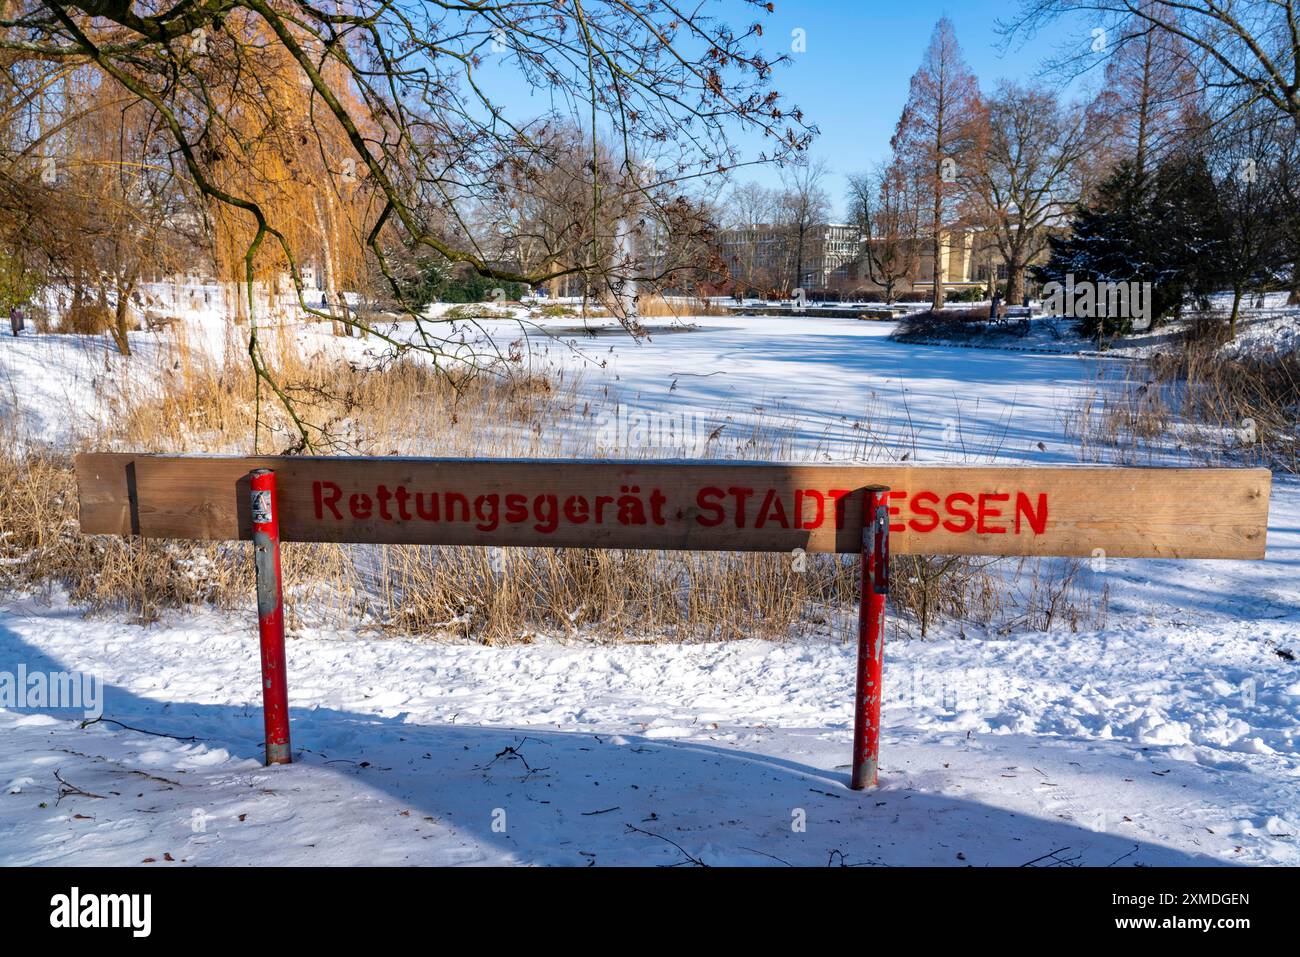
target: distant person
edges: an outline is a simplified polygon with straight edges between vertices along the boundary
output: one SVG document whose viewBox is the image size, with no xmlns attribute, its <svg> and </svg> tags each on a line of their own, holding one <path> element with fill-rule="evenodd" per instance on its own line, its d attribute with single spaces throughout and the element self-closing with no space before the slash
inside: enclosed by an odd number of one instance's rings
<svg viewBox="0 0 1300 957">
<path fill-rule="evenodd" d="M 16 337 L 24 330 L 25 324 L 25 317 L 22 309 L 16 305 L 11 307 L 9 316 L 12 335 Z"/>
<path fill-rule="evenodd" d="M 1001 297 L 999 294 L 995 293 L 992 298 L 990 307 L 989 316 L 989 320 L 997 320 L 999 317 L 999 313 L 1001 302 Z"/>
</svg>

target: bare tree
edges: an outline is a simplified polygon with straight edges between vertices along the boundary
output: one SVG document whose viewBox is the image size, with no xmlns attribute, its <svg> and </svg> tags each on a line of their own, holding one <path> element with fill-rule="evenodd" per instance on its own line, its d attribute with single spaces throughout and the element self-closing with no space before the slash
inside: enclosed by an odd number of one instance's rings
<svg viewBox="0 0 1300 957">
<path fill-rule="evenodd" d="M 780 285 L 781 281 L 772 271 L 772 243 L 784 241 L 776 232 L 778 192 L 756 182 L 750 181 L 736 184 L 728 191 L 721 212 L 721 221 L 726 233 L 725 248 L 721 250 L 735 290 L 742 293 L 752 290 L 765 291 Z"/>
<path fill-rule="evenodd" d="M 76 125 L 78 166 L 68 170 L 70 183 L 61 190 L 66 198 L 79 191 L 84 213 L 79 223 L 88 268 L 97 274 L 101 307 L 112 301 L 111 337 L 122 355 L 130 352 L 128 332 L 145 310 L 131 303 L 145 274 L 157 274 L 182 262 L 183 254 L 197 249 L 196 221 L 183 214 L 191 199 L 169 158 L 169 145 L 153 111 L 137 101 L 123 107 L 95 110 Z M 121 91 L 101 82 L 98 96 L 121 99 Z"/>
<path fill-rule="evenodd" d="M 909 94 L 890 146 L 915 171 L 926 192 L 928 211 L 925 226 L 929 233 L 932 262 L 933 308 L 941 308 L 944 301 L 944 237 L 956 226 L 965 185 L 980 152 L 983 113 L 977 81 L 964 60 L 951 20 L 944 18 L 937 22 L 920 67 L 911 79 Z"/>
<path fill-rule="evenodd" d="M 777 196 L 775 191 L 756 182 L 751 181 L 738 184 L 728 191 L 725 206 L 723 224 L 728 228 L 737 228 L 772 223 L 776 216 Z"/>
<path fill-rule="evenodd" d="M 817 225 L 826 223 L 829 215 L 830 201 L 823 184 L 828 173 L 824 160 L 812 160 L 801 156 L 783 172 L 782 180 L 783 188 L 778 204 L 780 222 L 789 235 L 789 243 L 793 261 L 792 286 L 807 289 L 811 275 L 805 276 L 805 253 L 810 233 Z"/>
<path fill-rule="evenodd" d="M 1176 33 L 1151 28 L 1142 18 L 1133 18 L 1114 40 L 1114 51 L 1106 61 L 1103 88 L 1088 108 L 1088 123 L 1094 147 L 1084 156 L 1090 161 L 1092 181 L 1098 182 L 1121 160 L 1128 160 L 1134 168 L 1134 188 L 1140 192 L 1162 159 L 1191 137 L 1199 134 L 1203 120 L 1203 86 L 1186 42 Z"/>
<path fill-rule="evenodd" d="M 868 279 L 883 289 L 887 302 L 894 302 L 897 287 L 903 282 L 913 279 L 919 266 L 921 205 L 918 186 L 905 166 L 895 158 L 890 163 L 880 163 L 870 172 L 850 175 L 848 201 L 850 221 L 857 226 L 863 237 L 862 261 Z"/>
<path fill-rule="evenodd" d="M 619 165 L 608 145 L 598 140 L 594 153 L 585 143 L 586 135 L 574 124 L 537 134 L 535 151 L 505 169 L 505 188 L 488 208 L 486 228 L 474 232 L 486 254 L 493 262 L 514 263 L 524 272 L 556 273 L 548 282 L 552 295 L 588 295 L 599 275 L 608 274 L 616 235 L 621 222 L 632 212 L 634 191 L 619 180 Z M 563 270 L 563 264 L 581 264 L 578 271 Z M 592 194 L 600 194 L 601 202 L 593 207 Z"/>
<path fill-rule="evenodd" d="M 1285 133 L 1279 130 L 1276 135 L 1275 178 L 1281 197 L 1282 205 L 1278 225 L 1279 260 L 1289 265 L 1288 276 L 1288 305 L 1300 305 L 1300 132 L 1293 127 Z"/>
<path fill-rule="evenodd" d="M 10 257 L 19 259 L 47 285 L 58 285 L 71 292 L 71 302 L 61 321 L 106 329 L 121 354 L 130 353 L 128 332 L 142 313 L 136 289 L 146 273 L 157 272 L 197 249 L 196 221 L 182 212 L 193 203 L 169 158 L 169 144 L 152 111 L 90 67 L 70 65 L 22 90 L 23 95 L 39 89 L 40 94 L 25 101 L 25 122 L 0 128 L 0 182 L 0 234 Z"/>
<path fill-rule="evenodd" d="M 1229 320 L 1229 335 L 1235 337 L 1242 300 L 1249 291 L 1264 288 L 1272 282 L 1289 257 L 1294 263 L 1294 249 L 1288 254 L 1285 241 L 1290 218 L 1295 215 L 1294 198 L 1295 184 L 1288 181 L 1291 172 L 1286 161 L 1296 134 L 1293 125 L 1271 122 L 1259 116 L 1262 105 L 1238 115 L 1233 121 L 1217 128 L 1206 149 L 1214 180 L 1218 247 L 1214 257 L 1219 279 L 1233 291 Z"/>
<path fill-rule="evenodd" d="M 1081 161 L 1092 148 L 1083 109 L 1061 106 L 1053 93 L 1004 80 L 988 103 L 989 131 L 985 153 L 975 167 L 974 190 L 979 199 L 979 214 L 984 225 L 991 231 L 1007 272 L 1006 299 L 1016 303 L 1023 297 L 1026 267 L 1046 249 L 1050 225 L 1064 225 L 1082 192 Z"/>
<path fill-rule="evenodd" d="M 1083 35 L 1079 48 L 1058 59 L 1057 65 L 1071 72 L 1085 71 L 1098 55 L 1121 56 L 1129 46 L 1155 44 L 1170 46 L 1175 38 L 1191 54 L 1205 85 L 1218 96 L 1218 112 L 1225 114 L 1253 102 L 1263 101 L 1290 118 L 1300 129 L 1300 12 L 1293 0 L 1029 0 L 1022 0 L 1020 12 L 999 26 L 1006 38 L 1029 37 L 1055 19 L 1067 15 L 1095 24 L 1090 34 Z"/>
</svg>

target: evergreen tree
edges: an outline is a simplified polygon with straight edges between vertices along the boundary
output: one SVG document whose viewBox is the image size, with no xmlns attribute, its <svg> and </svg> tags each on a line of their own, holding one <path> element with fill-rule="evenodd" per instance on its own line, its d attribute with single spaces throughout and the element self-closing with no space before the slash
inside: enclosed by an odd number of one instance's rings
<svg viewBox="0 0 1300 957">
<path fill-rule="evenodd" d="M 457 266 L 435 257 L 427 257 L 417 260 L 414 277 L 406 279 L 402 284 L 402 295 L 420 310 L 435 302 L 462 304 L 499 301 L 517 301 L 529 293 L 527 284 L 490 279 L 462 266 Z"/>
<path fill-rule="evenodd" d="M 1205 155 L 1198 152 L 1184 155 L 1176 154 L 1161 164 L 1157 173 L 1154 192 L 1147 217 L 1151 240 L 1163 247 L 1162 270 L 1155 281 L 1165 284 L 1170 312 L 1178 313 L 1186 301 L 1193 301 L 1201 308 L 1208 308 L 1208 297 L 1224 284 L 1225 226 L 1218 188 Z"/>
<path fill-rule="evenodd" d="M 1038 281 L 1064 283 L 1072 274 L 1074 283 L 1152 283 L 1151 321 L 1178 314 L 1187 298 L 1205 299 L 1220 278 L 1217 264 L 1222 235 L 1214 182 L 1204 157 L 1198 154 L 1175 154 L 1161 163 L 1154 176 L 1140 175 L 1132 162 L 1123 161 L 1099 187 L 1094 201 L 1078 211 L 1068 236 L 1052 238 L 1050 261 L 1035 271 Z M 1125 335 L 1132 331 L 1132 316 L 1079 316 L 1079 331 L 1088 337 Z"/>
</svg>

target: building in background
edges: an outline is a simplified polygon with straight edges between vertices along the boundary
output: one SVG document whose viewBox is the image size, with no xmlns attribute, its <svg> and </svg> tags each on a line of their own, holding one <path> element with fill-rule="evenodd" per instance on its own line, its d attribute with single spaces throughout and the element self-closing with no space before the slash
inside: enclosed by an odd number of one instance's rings
<svg viewBox="0 0 1300 957">
<path fill-rule="evenodd" d="M 840 223 L 817 223 L 805 229 L 801 240 L 797 227 L 783 224 L 763 224 L 719 230 L 715 238 L 717 252 L 738 292 L 743 295 L 764 296 L 770 295 L 789 296 L 796 287 L 811 291 L 829 289 L 835 276 L 841 275 L 861 256 L 862 236 L 858 227 Z"/>
</svg>

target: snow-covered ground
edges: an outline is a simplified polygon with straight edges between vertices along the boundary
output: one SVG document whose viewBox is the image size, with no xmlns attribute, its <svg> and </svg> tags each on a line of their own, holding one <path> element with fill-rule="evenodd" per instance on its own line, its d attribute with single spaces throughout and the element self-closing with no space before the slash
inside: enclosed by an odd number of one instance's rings
<svg viewBox="0 0 1300 957">
<path fill-rule="evenodd" d="M 804 635 L 783 643 L 637 644 L 553 636 L 505 648 L 307 631 L 288 645 L 295 765 L 262 768 L 256 627 L 250 614 L 174 613 L 149 627 L 21 597 L 0 606 L 0 671 L 91 672 L 103 681 L 103 721 L 82 727 L 77 715 L 40 708 L 0 710 L 0 863 L 205 864 L 265 863 L 796 864 L 1300 864 L 1300 487 L 1276 476 L 1265 563 L 1110 561 L 1087 572 L 1110 591 L 1111 612 L 1104 630 L 988 637 L 950 628 L 931 641 L 906 640 L 896 627 L 887 653 L 881 789 L 860 794 L 847 789 L 853 650 L 843 635 Z M 559 341 L 533 334 L 532 363 L 581 372 L 602 451 L 663 455 L 746 454 L 837 460 L 1072 462 L 1081 454 L 1062 417 L 1103 382 L 1105 362 L 1085 358 L 905 345 L 888 340 L 893 324 L 858 320 L 698 317 L 689 332 L 657 319 L 650 340 L 636 343 L 561 317 L 544 322 Z M 0 341 L 0 410 L 35 440 L 74 442 L 110 393 L 96 377 L 133 375 L 126 363 L 60 336 Z M 521 336 L 519 324 L 497 320 L 484 326 L 501 343 Z M 363 354 L 366 342 L 329 339 L 324 346 Z M 135 367 L 157 360 L 143 333 Z"/>
<path fill-rule="evenodd" d="M 1036 315 L 1024 322 L 1013 319 L 1003 324 L 988 324 L 957 341 L 914 335 L 907 337 L 909 341 L 952 346 L 957 348 L 1092 356 L 1113 359 L 1144 359 L 1155 353 L 1170 350 L 1186 332 L 1191 322 L 1190 318 L 1165 322 L 1149 330 L 1108 342 L 1104 351 L 1099 353 L 1097 340 L 1081 336 L 1074 320 L 1065 316 L 1044 314 L 1040 302 L 1033 304 Z M 1262 308 L 1252 301 L 1243 303 L 1235 340 L 1224 347 L 1228 353 L 1240 355 L 1273 351 L 1290 352 L 1300 346 L 1300 306 L 1287 306 L 1288 293 L 1267 293 Z M 1210 308 L 1225 321 L 1231 309 L 1231 296 L 1220 294 L 1210 297 Z M 953 305 L 948 308 L 965 308 L 982 317 L 987 315 L 988 304 Z"/>
</svg>

